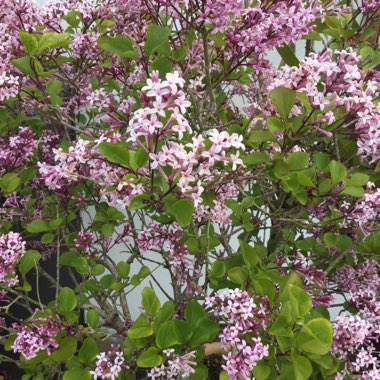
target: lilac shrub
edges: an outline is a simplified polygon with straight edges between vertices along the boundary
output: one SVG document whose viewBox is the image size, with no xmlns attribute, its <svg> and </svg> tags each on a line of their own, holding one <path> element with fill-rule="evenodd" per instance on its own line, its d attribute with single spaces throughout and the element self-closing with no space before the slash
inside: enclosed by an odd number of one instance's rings
<svg viewBox="0 0 380 380">
<path fill-rule="evenodd" d="M 0 362 L 10 373 L 15 366 L 23 373 L 22 379 L 129 379 L 209 379 L 379 379 L 380 305 L 379 301 L 380 203 L 380 64 L 379 41 L 380 5 L 379 1 L 263 0 L 53 0 L 40 6 L 31 0 L 2 0 L 0 6 L 0 342 L 3 347 Z M 140 291 L 141 304 L 136 319 L 130 307 L 132 293 Z M 209 363 L 213 353 L 221 360 L 215 374 Z M 271 60 L 274 51 L 282 58 L 277 66 Z M 338 317 L 330 315 L 331 307 L 340 308 Z M 44 294 L 45 283 L 52 293 Z"/>
</svg>

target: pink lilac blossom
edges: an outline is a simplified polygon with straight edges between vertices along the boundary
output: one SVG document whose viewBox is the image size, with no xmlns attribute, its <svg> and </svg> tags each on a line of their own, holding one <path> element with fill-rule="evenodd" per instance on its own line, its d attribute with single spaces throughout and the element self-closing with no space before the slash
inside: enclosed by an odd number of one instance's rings
<svg viewBox="0 0 380 380">
<path fill-rule="evenodd" d="M 230 22 L 225 24 L 225 33 L 229 40 L 227 43 L 228 48 L 232 51 L 234 56 L 238 56 L 245 54 L 257 53 L 262 58 L 268 51 L 285 43 L 292 43 L 296 41 L 303 35 L 308 33 L 314 29 L 313 22 L 318 18 L 323 18 L 324 14 L 321 2 L 318 0 L 307 1 L 295 0 L 297 1 L 282 0 L 274 2 L 264 1 L 254 6 L 249 6 L 241 12 L 242 2 L 224 2 L 224 4 L 238 3 L 233 9 L 233 12 L 241 13 L 243 17 L 236 19 L 240 21 L 232 24 Z M 217 20 L 227 16 L 230 11 L 225 4 L 224 15 L 220 10 Z M 260 62 L 257 58 L 252 60 L 251 64 L 254 65 Z"/>
<path fill-rule="evenodd" d="M 98 48 L 97 41 L 100 35 L 99 33 L 95 32 L 81 33 L 83 32 L 77 32 L 75 35 L 71 44 L 72 54 L 73 58 L 80 58 L 92 61 L 96 60 L 100 56 L 101 50 Z"/>
<path fill-rule="evenodd" d="M 271 69 L 267 71 L 267 88 L 268 92 L 280 86 L 291 88 L 307 95 L 314 110 L 320 112 L 320 117 L 310 124 L 319 132 L 327 136 L 331 136 L 331 132 L 327 130 L 329 125 L 334 124 L 333 110 L 343 107 L 347 113 L 355 122 L 355 126 L 358 150 L 358 154 L 365 160 L 371 163 L 376 162 L 380 156 L 380 127 L 379 120 L 380 108 L 376 101 L 380 89 L 378 74 L 374 71 L 365 72 L 359 68 L 360 56 L 351 49 L 340 51 L 335 51 L 328 49 L 324 52 L 313 54 L 303 59 L 298 67 L 283 66 L 280 70 Z M 269 104 L 264 107 L 264 118 L 273 114 L 273 109 Z M 299 98 L 291 113 L 299 109 L 303 102 Z M 256 119 L 256 123 L 260 120 Z"/>
<path fill-rule="evenodd" d="M 55 339 L 60 331 L 65 329 L 62 325 L 59 317 L 53 318 L 52 316 L 46 317 L 36 317 L 37 311 L 36 311 L 30 320 L 23 325 L 13 324 L 13 327 L 17 332 L 15 340 L 12 347 L 15 353 L 19 352 L 28 360 L 29 360 L 37 356 L 40 351 L 46 351 L 50 356 L 52 352 L 60 346 Z"/>
<path fill-rule="evenodd" d="M 354 372 L 363 373 L 364 379 L 371 379 L 371 373 L 378 373 L 380 369 L 380 361 L 375 351 L 374 343 L 378 342 L 379 336 L 379 327 L 374 326 L 372 323 L 358 315 L 354 316 L 343 315 L 338 316 L 334 324 L 334 337 L 331 351 L 338 356 L 341 361 L 345 362 L 345 367 L 340 376 L 350 375 Z"/>
<path fill-rule="evenodd" d="M 97 356 L 96 367 L 93 371 L 90 371 L 91 375 L 93 376 L 95 380 L 100 379 L 108 379 L 115 380 L 120 374 L 123 369 L 127 369 L 130 367 L 124 363 L 124 357 L 122 352 L 114 351 L 109 351 L 108 353 L 102 352 Z"/>
<path fill-rule="evenodd" d="M 24 165 L 30 161 L 39 143 L 34 132 L 29 129 L 25 127 L 19 127 L 17 133 L 7 138 L 3 137 L 0 137 L 0 173 L 11 171 Z"/>
<path fill-rule="evenodd" d="M 380 13 L 380 0 L 363 0 L 362 4 L 362 8 L 363 12 L 368 14 L 373 13 Z"/>
<path fill-rule="evenodd" d="M 347 265 L 337 270 L 334 280 L 339 291 L 348 293 L 348 303 L 356 308 L 358 312 L 357 315 L 352 316 L 346 315 L 339 316 L 334 324 L 334 339 L 332 349 L 334 353 L 338 354 L 339 358 L 345 362 L 345 370 L 342 374 L 344 375 L 353 371 L 363 373 L 364 379 L 372 379 L 371 376 L 380 371 L 380 362 L 378 354 L 374 346 L 380 339 L 380 302 L 378 298 L 380 287 L 379 264 L 373 260 L 367 260 L 354 268 Z"/>
<path fill-rule="evenodd" d="M 132 198 L 144 192 L 144 188 L 142 184 L 136 183 L 132 177 L 127 182 L 121 179 L 128 173 L 126 169 L 108 162 L 100 154 L 97 148 L 98 144 L 103 141 L 111 142 L 117 142 L 121 137 L 116 135 L 111 137 L 101 136 L 101 139 L 96 142 L 88 140 L 78 139 L 74 145 L 70 147 L 68 153 L 60 149 L 53 149 L 55 155 L 53 164 L 42 162 L 38 162 L 40 176 L 48 188 L 52 190 L 61 190 L 68 186 L 74 185 L 86 179 L 91 179 L 98 188 L 103 199 L 113 206 L 118 205 L 127 206 Z"/>
<path fill-rule="evenodd" d="M 348 221 L 351 221 L 359 226 L 366 235 L 370 229 L 372 225 L 378 223 L 380 214 L 380 189 L 373 189 L 367 186 L 367 191 L 364 195 L 362 199 L 358 201 L 353 211 L 347 215 Z"/>
<path fill-rule="evenodd" d="M 0 236 L 0 285 L 12 286 L 18 284 L 18 279 L 15 271 L 15 267 L 25 252 L 25 246 L 26 244 L 19 233 L 11 232 Z"/>
<path fill-rule="evenodd" d="M 232 380 L 251 380 L 251 372 L 258 362 L 269 354 L 269 346 L 263 343 L 259 336 L 260 332 L 266 329 L 268 321 L 268 300 L 264 297 L 260 303 L 257 301 L 245 291 L 228 289 L 229 290 L 218 291 L 212 296 L 207 296 L 205 305 L 213 310 L 214 316 L 224 322 L 226 326 L 220 336 L 223 349 L 229 353 L 223 357 L 226 361 L 224 368 Z M 249 339 L 244 334 L 252 332 L 255 336 Z"/>
<path fill-rule="evenodd" d="M 75 246 L 86 251 L 90 251 L 91 248 L 93 243 L 94 238 L 94 234 L 92 232 L 80 231 L 79 234 L 78 238 L 75 241 Z"/>
<path fill-rule="evenodd" d="M 167 359 L 160 367 L 155 367 L 148 373 L 148 377 L 153 380 L 159 379 L 172 380 L 176 380 L 180 378 L 186 378 L 195 372 L 194 368 L 196 365 L 195 356 L 196 352 L 194 351 L 188 353 L 180 356 L 174 352 L 174 349 L 167 349 L 162 352 L 166 355 Z"/>
</svg>

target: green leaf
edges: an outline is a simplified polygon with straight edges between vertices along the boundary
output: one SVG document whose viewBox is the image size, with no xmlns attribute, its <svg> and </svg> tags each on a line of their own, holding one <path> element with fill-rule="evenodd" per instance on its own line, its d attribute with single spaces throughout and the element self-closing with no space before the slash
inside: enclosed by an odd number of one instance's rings
<svg viewBox="0 0 380 380">
<path fill-rule="evenodd" d="M 299 66 L 299 61 L 295 54 L 294 53 L 287 44 L 285 44 L 281 47 L 278 47 L 276 48 L 278 53 L 279 53 L 285 63 L 290 66 Z"/>
<path fill-rule="evenodd" d="M 37 38 L 32 34 L 25 31 L 19 31 L 19 36 L 26 53 L 32 56 L 37 52 L 39 43 L 38 42 Z"/>
<path fill-rule="evenodd" d="M 168 28 L 153 24 L 148 27 L 146 40 L 145 45 L 145 49 L 149 57 L 155 52 L 157 52 L 161 54 L 166 55 L 170 53 L 170 47 L 168 39 L 170 32 Z"/>
<path fill-rule="evenodd" d="M 218 334 L 220 330 L 218 323 L 215 322 L 207 318 L 203 318 L 198 321 L 193 331 L 192 337 L 190 339 L 188 344 L 192 347 L 196 347 L 200 345 L 208 342 L 212 342 Z"/>
<path fill-rule="evenodd" d="M 273 301 L 275 297 L 276 293 L 273 282 L 267 279 L 262 279 L 264 278 L 257 279 L 253 276 L 252 284 L 256 293 L 259 295 L 267 296 L 269 299 Z"/>
<path fill-rule="evenodd" d="M 44 232 L 52 230 L 52 228 L 49 224 L 48 221 L 40 219 L 38 219 L 33 221 L 28 225 L 27 226 L 27 231 L 33 233 L 37 233 Z"/>
<path fill-rule="evenodd" d="M 255 130 L 257 131 L 252 131 L 249 136 L 249 142 L 254 143 L 259 143 L 272 141 L 276 141 L 276 138 L 271 131 L 267 130 Z"/>
<path fill-rule="evenodd" d="M 128 331 L 128 336 L 132 339 L 136 339 L 148 337 L 152 335 L 153 335 L 153 328 L 149 326 L 132 326 Z"/>
<path fill-rule="evenodd" d="M 283 120 L 287 119 L 291 109 L 293 107 L 296 94 L 293 90 L 283 87 L 278 87 L 270 92 L 269 96 L 272 102 L 276 108 Z"/>
<path fill-rule="evenodd" d="M 334 160 L 332 162 L 331 160 L 329 167 L 330 167 L 330 171 L 332 183 L 332 185 L 336 185 L 337 184 L 345 179 L 347 175 L 347 171 L 344 165 Z"/>
<path fill-rule="evenodd" d="M 55 235 L 51 233 L 45 233 L 41 238 L 41 243 L 44 244 L 48 244 L 54 241 L 55 237 Z"/>
<path fill-rule="evenodd" d="M 168 320 L 174 316 L 175 312 L 175 307 L 173 302 L 172 301 L 168 301 L 164 303 L 161 309 L 157 315 L 154 320 L 156 322 L 155 323 L 159 324 L 163 322 Z"/>
<path fill-rule="evenodd" d="M 64 373 L 63 380 L 91 380 L 91 375 L 89 371 L 81 368 L 73 368 Z"/>
<path fill-rule="evenodd" d="M 36 266 L 41 258 L 41 255 L 38 251 L 34 250 L 28 250 L 20 259 L 20 263 L 18 268 L 20 272 L 23 277 L 32 269 Z"/>
<path fill-rule="evenodd" d="M 100 318 L 98 313 L 95 309 L 91 309 L 86 312 L 86 320 L 90 327 L 94 329 L 98 326 Z"/>
<path fill-rule="evenodd" d="M 47 32 L 42 35 L 42 36 L 39 42 L 38 54 L 41 54 L 43 52 L 47 49 L 66 47 L 70 42 L 70 35 L 71 34 L 67 33 Z"/>
<path fill-rule="evenodd" d="M 119 55 L 121 57 L 136 59 L 138 58 L 138 56 L 134 49 L 132 40 L 126 36 L 122 35 L 118 35 L 114 37 L 104 36 L 99 37 L 98 41 L 98 45 L 103 51 Z"/>
<path fill-rule="evenodd" d="M 266 123 L 268 127 L 268 128 L 272 133 L 280 131 L 285 129 L 286 127 L 286 126 L 281 119 L 276 116 L 271 116 L 266 119 Z"/>
<path fill-rule="evenodd" d="M 305 186 L 311 187 L 315 187 L 315 186 L 311 178 L 307 176 L 304 172 L 297 172 L 297 179 L 300 185 Z"/>
<path fill-rule="evenodd" d="M 0 180 L 0 186 L 5 193 L 11 193 L 17 190 L 21 182 L 21 180 L 17 173 L 6 173 Z"/>
<path fill-rule="evenodd" d="M 217 278 L 221 278 L 225 275 L 226 269 L 224 262 L 220 261 L 216 261 L 212 263 L 211 270 L 212 275 Z"/>
<path fill-rule="evenodd" d="M 255 268 L 259 262 L 259 257 L 254 247 L 251 247 L 249 244 L 242 240 L 239 240 L 240 248 L 241 251 L 243 256 L 244 261 L 249 271 Z"/>
<path fill-rule="evenodd" d="M 84 341 L 79 351 L 79 358 L 81 362 L 88 364 L 95 360 L 96 357 L 99 353 L 99 349 L 96 341 L 93 337 L 89 336 Z"/>
<path fill-rule="evenodd" d="M 52 357 L 53 360 L 58 362 L 62 362 L 66 361 L 72 357 L 75 353 L 77 349 L 77 339 L 71 336 L 67 336 L 62 339 L 59 345 L 59 348 L 53 352 Z"/>
<path fill-rule="evenodd" d="M 150 368 L 159 366 L 163 362 L 163 358 L 159 353 L 159 351 L 154 347 L 150 347 L 147 351 L 143 352 L 137 359 L 137 365 L 141 368 Z"/>
<path fill-rule="evenodd" d="M 248 273 L 246 269 L 244 268 L 239 267 L 235 267 L 233 268 L 232 268 L 227 272 L 228 276 L 229 279 L 233 282 L 241 285 L 245 284 L 248 278 Z"/>
<path fill-rule="evenodd" d="M 130 272 L 130 264 L 126 262 L 120 261 L 122 262 L 118 262 L 116 268 L 117 266 L 117 271 L 120 278 L 125 279 L 127 278 Z"/>
<path fill-rule="evenodd" d="M 269 376 L 271 371 L 269 366 L 268 365 L 261 362 L 258 362 L 254 368 L 253 367 L 252 373 L 255 379 L 258 380 L 266 380 Z"/>
<path fill-rule="evenodd" d="M 249 166 L 256 165 L 260 163 L 264 163 L 269 161 L 270 160 L 268 155 L 264 152 L 253 152 L 248 155 L 242 157 L 244 164 Z"/>
<path fill-rule="evenodd" d="M 327 354 L 330 350 L 332 342 L 333 336 L 333 332 L 331 324 L 327 319 L 323 318 L 317 318 L 307 322 L 307 323 L 303 325 L 301 330 L 299 334 L 296 339 L 297 344 L 299 348 L 306 352 L 311 353 L 322 355 Z"/>
<path fill-rule="evenodd" d="M 198 322 L 202 319 L 207 318 L 207 314 L 202 305 L 200 305 L 197 301 L 193 300 L 189 300 L 185 310 L 185 317 L 187 322 L 192 326 L 196 326 Z"/>
<path fill-rule="evenodd" d="M 129 205 L 128 206 L 128 210 L 132 211 L 143 208 L 147 206 L 147 203 L 150 198 L 149 194 L 143 193 L 132 198 L 132 199 Z"/>
<path fill-rule="evenodd" d="M 173 214 L 177 222 L 181 227 L 185 227 L 189 225 L 192 219 L 192 216 L 195 210 L 193 202 L 189 199 L 181 199 L 176 201 L 170 205 L 170 210 Z"/>
<path fill-rule="evenodd" d="M 21 57 L 17 59 L 12 59 L 11 61 L 13 65 L 17 68 L 23 73 L 33 78 L 35 77 L 35 74 L 31 66 L 31 61 L 30 57 L 26 56 L 25 57 Z"/>
<path fill-rule="evenodd" d="M 149 315 L 154 316 L 159 312 L 160 308 L 161 307 L 160 302 L 153 289 L 147 287 L 143 289 L 142 294 L 142 305 L 144 309 Z"/>
<path fill-rule="evenodd" d="M 281 315 L 277 317 L 277 318 L 274 322 L 269 330 L 269 334 L 270 334 L 277 337 L 277 336 L 284 337 L 293 337 L 294 333 L 293 332 L 287 325 L 287 319 L 285 316 Z"/>
<path fill-rule="evenodd" d="M 62 309 L 65 313 L 68 313 L 74 310 L 77 305 L 77 299 L 75 293 L 71 288 L 65 287 L 60 290 L 58 298 L 59 298 L 59 304 Z"/>
<path fill-rule="evenodd" d="M 167 58 L 163 56 L 157 59 L 152 63 L 151 68 L 153 70 L 158 70 L 160 75 L 161 80 L 162 79 L 165 79 L 166 74 L 171 72 L 173 71 L 173 67 L 171 61 Z"/>
<path fill-rule="evenodd" d="M 51 79 L 46 84 L 46 88 L 47 92 L 51 97 L 60 93 L 63 87 L 63 85 L 61 81 L 55 79 Z"/>
<path fill-rule="evenodd" d="M 307 167 L 309 163 L 310 158 L 310 154 L 305 152 L 296 152 L 289 154 L 289 155 L 286 161 L 290 168 L 292 170 L 296 171 L 301 170 Z"/>
<path fill-rule="evenodd" d="M 281 369 L 281 374 L 280 378 L 286 379 L 303 380 L 308 380 L 312 373 L 312 366 L 308 358 L 295 353 L 293 353 L 291 357 L 291 362 L 285 362 Z"/>
<path fill-rule="evenodd" d="M 114 225 L 110 223 L 106 223 L 101 226 L 101 230 L 102 234 L 108 237 L 112 236 L 115 230 L 115 229 Z"/>
<path fill-rule="evenodd" d="M 104 143 L 99 144 L 98 148 L 101 153 L 111 162 L 127 167 L 129 166 L 129 153 L 128 144 L 121 142 L 115 144 L 107 142 L 102 142 Z"/>
<path fill-rule="evenodd" d="M 160 326 L 156 336 L 156 343 L 158 347 L 164 349 L 180 343 L 180 338 L 179 340 L 178 334 L 176 330 L 176 327 L 173 320 L 170 320 L 165 322 Z"/>
<path fill-rule="evenodd" d="M 370 178 L 367 174 L 361 173 L 356 173 L 352 175 L 350 179 L 350 184 L 354 185 L 355 186 L 363 186 L 367 184 Z"/>
<path fill-rule="evenodd" d="M 310 310 L 312 306 L 312 301 L 311 296 L 298 286 L 290 284 L 289 287 L 289 291 L 288 295 L 292 306 L 292 312 L 296 318 L 303 318 Z"/>
<path fill-rule="evenodd" d="M 341 193 L 347 195 L 359 198 L 362 198 L 365 192 L 364 188 L 357 186 L 345 186 L 345 187 Z"/>
<path fill-rule="evenodd" d="M 206 380 L 209 378 L 208 375 L 208 370 L 206 366 L 202 364 L 199 365 L 195 367 L 195 372 L 191 374 L 187 377 L 187 380 Z"/>
</svg>

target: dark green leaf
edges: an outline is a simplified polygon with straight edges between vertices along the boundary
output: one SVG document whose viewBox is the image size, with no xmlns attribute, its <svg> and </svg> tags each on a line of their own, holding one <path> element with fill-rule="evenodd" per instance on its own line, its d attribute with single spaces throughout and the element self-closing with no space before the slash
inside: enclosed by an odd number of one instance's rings
<svg viewBox="0 0 380 380">
<path fill-rule="evenodd" d="M 141 368 L 150 368 L 159 366 L 163 361 L 163 357 L 160 355 L 158 350 L 154 347 L 150 347 L 147 351 L 143 352 L 137 359 L 137 365 Z"/>
<path fill-rule="evenodd" d="M 287 119 L 291 109 L 293 107 L 296 94 L 293 90 L 283 87 L 278 87 L 270 92 L 269 96 L 280 115 L 285 121 Z"/>
<path fill-rule="evenodd" d="M 98 148 L 101 153 L 111 162 L 127 167 L 129 166 L 129 149 L 127 143 L 119 142 L 115 144 L 107 142 L 102 142 L 104 143 L 99 144 Z"/>
<path fill-rule="evenodd" d="M 72 357 L 75 353 L 77 349 L 77 339 L 71 336 L 66 336 L 68 337 L 63 338 L 60 343 L 58 349 L 53 352 L 52 357 L 53 360 L 58 362 L 62 362 L 66 361 Z"/>
<path fill-rule="evenodd" d="M 24 276 L 32 269 L 36 266 L 41 258 L 41 254 L 38 251 L 34 250 L 28 250 L 20 259 L 20 263 L 18 268 L 22 276 Z"/>
<path fill-rule="evenodd" d="M 144 309 L 149 315 L 154 316 L 159 312 L 160 308 L 161 307 L 160 302 L 153 289 L 147 287 L 143 289 L 142 294 L 142 305 Z"/>
<path fill-rule="evenodd" d="M 99 349 L 96 341 L 93 337 L 89 336 L 84 341 L 79 351 L 79 358 L 81 362 L 88 364 L 95 360 L 96 357 L 99 353 Z"/>
<path fill-rule="evenodd" d="M 59 304 L 62 309 L 65 313 L 68 313 L 74 310 L 77 305 L 77 299 L 75 293 L 71 288 L 65 287 L 64 286 L 59 293 Z"/>
<path fill-rule="evenodd" d="M 95 309 L 91 309 L 86 312 L 86 320 L 90 327 L 94 329 L 98 326 L 100 318 L 98 313 Z"/>
<path fill-rule="evenodd" d="M 145 45 L 145 49 L 148 55 L 150 56 L 155 52 L 165 55 L 170 53 L 170 47 L 168 39 L 170 32 L 168 28 L 161 26 L 152 24 L 148 27 L 146 40 Z"/>
<path fill-rule="evenodd" d="M 107 52 L 116 54 L 122 57 L 130 58 L 134 59 L 138 58 L 133 46 L 133 41 L 126 36 L 122 35 L 118 35 L 114 37 L 102 36 L 98 39 L 98 46 L 103 50 Z"/>
<path fill-rule="evenodd" d="M 287 44 L 285 44 L 281 47 L 278 47 L 276 48 L 278 53 L 279 53 L 285 63 L 290 66 L 297 66 L 299 65 L 299 61 L 295 54 L 294 53 Z"/>
</svg>

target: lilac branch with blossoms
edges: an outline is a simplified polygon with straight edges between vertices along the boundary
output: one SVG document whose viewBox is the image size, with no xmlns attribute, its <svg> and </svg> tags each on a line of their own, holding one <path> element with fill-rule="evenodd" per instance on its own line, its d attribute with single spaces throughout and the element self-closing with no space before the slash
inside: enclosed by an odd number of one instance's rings
<svg viewBox="0 0 380 380">
<path fill-rule="evenodd" d="M 2 0 L 0 7 L 0 328 L 2 378 L 83 380 L 98 379 L 206 380 L 215 378 L 237 380 L 380 379 L 379 259 L 380 245 L 380 102 L 379 1 L 259 0 L 60 0 L 37 6 L 32 0 Z M 282 57 L 278 66 L 272 58 L 275 51 Z M 137 294 L 141 307 L 132 308 Z"/>
</svg>

